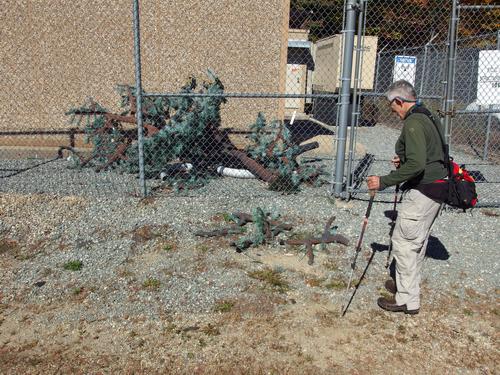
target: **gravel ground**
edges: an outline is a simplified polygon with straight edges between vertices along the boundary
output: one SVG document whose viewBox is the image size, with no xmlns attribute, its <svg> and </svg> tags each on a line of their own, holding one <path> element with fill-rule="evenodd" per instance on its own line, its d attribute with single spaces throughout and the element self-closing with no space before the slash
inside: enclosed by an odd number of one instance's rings
<svg viewBox="0 0 500 375">
<path fill-rule="evenodd" d="M 103 322 L 124 327 L 133 318 L 152 320 L 161 315 L 180 318 L 187 314 L 196 314 L 199 323 L 223 301 L 242 299 L 257 301 L 255 290 L 261 283 L 249 276 L 250 272 L 271 268 L 287 279 L 291 287 L 282 297 L 290 303 L 303 300 L 305 296 L 318 296 L 328 301 L 337 309 L 345 302 L 344 287 L 312 289 L 311 284 L 315 276 L 324 284 L 348 278 L 350 262 L 366 208 L 366 198 L 361 194 L 349 202 L 334 200 L 328 197 L 326 188 L 306 188 L 295 195 L 283 195 L 265 190 L 264 185 L 255 180 L 216 179 L 204 188 L 182 196 L 160 193 L 151 198 L 139 199 L 130 192 L 137 182 L 134 176 L 103 174 L 97 176 L 90 171 L 66 170 L 63 161 L 57 161 L 1 181 L 0 206 L 1 260 L 3 271 L 0 276 L 0 299 L 2 319 L 22 313 L 23 306 L 50 306 L 77 299 L 79 303 L 63 309 L 54 308 L 51 314 L 40 314 L 32 323 L 31 329 L 67 324 Z M 445 209 L 435 224 L 423 273 L 424 287 L 423 310 L 446 295 L 465 301 L 470 290 L 489 296 L 497 295 L 500 271 L 498 256 L 500 210 L 493 208 L 481 208 L 467 214 Z M 223 213 L 236 211 L 251 212 L 257 206 L 280 213 L 283 219 L 292 224 L 296 235 L 320 234 L 327 219 L 335 214 L 339 232 L 351 240 L 349 247 L 334 243 L 323 250 L 317 249 L 315 265 L 309 266 L 302 249 L 285 247 L 276 243 L 251 249 L 238 255 L 230 245 L 228 238 L 201 239 L 192 232 L 224 225 Z M 391 195 L 380 194 L 373 208 L 355 278 L 359 278 L 371 255 L 370 248 L 377 250 L 350 308 L 356 312 L 377 310 L 375 302 L 387 273 L 384 268 L 390 221 L 385 212 L 392 209 Z M 361 129 L 357 139 L 368 147 L 366 151 L 388 159 L 398 131 L 382 127 L 376 132 L 386 131 L 387 144 L 370 142 L 375 128 Z M 77 271 L 66 270 L 64 265 L 71 261 L 81 261 L 82 267 Z M 0 333 L 0 348 L 7 348 L 11 339 Z M 377 163 L 376 168 L 384 169 L 383 163 Z"/>
<path fill-rule="evenodd" d="M 114 175 L 110 172 L 96 175 L 90 170 L 67 170 L 64 161 L 57 161 L 29 171 L 7 180 L 2 190 L 11 190 L 16 183 L 19 193 L 49 192 L 58 195 L 70 195 L 62 200 L 72 212 L 61 212 L 61 207 L 48 196 L 29 198 L 13 195 L 19 202 L 10 203 L 10 195 L 3 195 L 7 206 L 14 210 L 18 204 L 24 207 L 28 216 L 24 219 L 16 217 L 16 212 L 2 214 L 0 228 L 15 240 L 33 244 L 42 239 L 44 251 L 23 263 L 21 267 L 10 275 L 10 288 L 3 282 L 5 295 L 15 299 L 16 290 L 30 289 L 26 297 L 35 301 L 59 297 L 62 291 L 57 287 L 31 288 L 44 272 L 54 272 L 49 279 L 62 285 L 76 283 L 75 275 L 60 270 L 62 264 L 73 259 L 80 259 L 86 265 L 78 275 L 78 281 L 88 284 L 102 284 L 132 257 L 141 257 L 141 251 L 133 232 L 149 226 L 154 233 L 149 235 L 158 242 L 173 238 L 183 248 L 194 249 L 200 241 L 192 234 L 197 229 L 210 226 L 211 219 L 222 212 L 244 211 L 249 213 L 258 206 L 284 215 L 301 232 L 321 232 L 323 223 L 334 214 L 339 231 L 355 242 L 360 230 L 360 222 L 366 208 L 366 197 L 360 194 L 350 202 L 336 202 L 327 196 L 327 188 L 306 188 L 298 194 L 282 195 L 266 190 L 261 182 L 256 180 L 218 179 L 184 197 L 160 194 L 149 205 L 131 195 L 131 186 L 137 185 L 137 179 L 128 175 Z M 485 216 L 479 209 L 467 214 L 446 209 L 435 225 L 431 246 L 441 259 L 427 262 L 424 275 L 432 283 L 452 283 L 465 273 L 470 276 L 467 280 L 473 287 L 490 289 L 498 286 L 498 264 L 495 259 L 499 241 L 498 218 Z M 127 266 L 140 280 L 162 271 L 161 281 L 167 285 L 160 297 L 160 302 L 174 310 L 181 309 L 205 310 L 210 308 L 214 300 L 233 296 L 242 292 L 241 287 L 227 288 L 238 276 L 232 272 L 222 274 L 211 267 L 199 277 L 188 279 L 185 274 L 192 266 L 192 253 L 182 251 L 175 257 L 159 257 Z M 357 140 L 379 159 L 387 158 L 398 133 L 394 128 L 360 128 Z M 388 244 L 387 231 L 389 220 L 384 213 L 392 208 L 392 195 L 379 194 L 380 200 L 375 205 L 364 243 Z M 119 278 L 116 293 L 108 302 L 112 314 L 126 314 L 118 308 L 125 297 L 122 292 L 127 282 L 126 278 Z M 386 173 L 389 167 L 387 162 L 374 164 L 370 173 Z M 369 141 L 375 133 L 379 136 L 384 130 L 386 143 Z M 139 299 L 144 311 L 148 310 L 142 299 L 148 299 L 147 293 L 141 293 Z M 380 253 L 375 259 L 378 268 L 386 261 Z M 29 221 L 30 228 L 17 232 L 18 227 L 28 226 Z M 57 246 L 64 247 L 64 251 L 52 251 Z M 73 197 L 77 185 L 80 197 Z M 57 211 L 52 213 L 45 202 Z M 151 267 L 144 267 L 145 262 L 151 263 Z M 111 196 L 102 198 L 109 191 Z M 29 231 L 29 238 L 22 237 Z M 287 251 L 276 247 L 275 251 Z M 460 159 L 467 163 L 475 161 Z M 33 223 L 35 217 L 40 223 Z M 220 261 L 225 259 L 222 252 Z"/>
</svg>

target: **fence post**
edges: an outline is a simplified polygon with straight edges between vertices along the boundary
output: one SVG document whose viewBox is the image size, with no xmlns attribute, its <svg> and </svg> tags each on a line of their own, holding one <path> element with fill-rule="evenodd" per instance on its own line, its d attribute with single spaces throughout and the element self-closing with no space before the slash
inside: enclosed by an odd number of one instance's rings
<svg viewBox="0 0 500 375">
<path fill-rule="evenodd" d="M 448 39 L 448 48 L 447 71 L 445 98 L 443 111 L 444 110 L 445 141 L 448 145 L 450 142 L 450 136 L 452 117 L 452 112 L 454 109 L 454 81 L 456 57 L 456 36 L 459 17 L 458 12 L 458 0 L 452 0 L 452 11 L 450 19 L 450 23 Z"/>
<path fill-rule="evenodd" d="M 353 97 L 353 101 L 349 142 L 346 178 L 346 198 L 350 199 L 352 187 L 352 177 L 353 179 L 352 171 L 355 154 L 354 150 L 355 144 L 356 131 L 359 121 L 361 102 L 361 97 L 358 92 L 361 86 L 362 76 L 362 62 L 364 42 L 363 37 L 365 24 L 366 6 L 366 0 L 361 0 L 360 6 L 360 10 L 358 18 L 357 36 L 357 40 L 355 66 Z"/>
<path fill-rule="evenodd" d="M 351 79 L 352 69 L 356 16 L 359 9 L 359 5 L 357 0 L 347 0 L 345 28 L 343 30 L 345 42 L 343 48 L 342 76 L 341 81 L 342 81 L 340 95 L 339 94 L 340 111 L 337 141 L 337 146 L 335 172 L 335 177 L 333 190 L 335 197 L 341 197 L 342 191 L 345 159 L 346 137 L 349 117 L 350 95 Z"/>
<path fill-rule="evenodd" d="M 141 67 L 140 35 L 139 6 L 139 0 L 133 0 L 134 33 L 134 50 L 135 70 L 136 92 L 136 117 L 138 133 L 138 143 L 139 165 L 139 180 L 142 198 L 147 195 L 144 168 L 144 147 L 142 107 L 142 90 Z"/>
</svg>

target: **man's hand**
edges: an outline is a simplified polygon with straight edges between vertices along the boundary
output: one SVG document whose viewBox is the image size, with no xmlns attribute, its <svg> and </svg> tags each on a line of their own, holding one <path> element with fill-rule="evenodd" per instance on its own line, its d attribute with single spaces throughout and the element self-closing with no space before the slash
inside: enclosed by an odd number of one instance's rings
<svg viewBox="0 0 500 375">
<path fill-rule="evenodd" d="M 378 176 L 368 176 L 367 179 L 367 185 L 369 190 L 379 190 L 380 186 L 380 177 Z"/>
<path fill-rule="evenodd" d="M 391 161 L 395 168 L 398 169 L 400 166 L 400 160 L 399 155 L 398 157 L 397 155 L 393 157 Z"/>
</svg>

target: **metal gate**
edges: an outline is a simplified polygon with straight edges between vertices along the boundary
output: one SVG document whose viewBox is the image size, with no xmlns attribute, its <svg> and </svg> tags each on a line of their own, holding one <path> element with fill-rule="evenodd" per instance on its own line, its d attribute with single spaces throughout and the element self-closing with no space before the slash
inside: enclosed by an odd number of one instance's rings
<svg viewBox="0 0 500 375">
<path fill-rule="evenodd" d="M 354 90 L 345 92 L 345 97 L 351 96 L 353 107 L 350 122 L 339 120 L 338 142 L 347 142 L 346 171 L 342 173 L 343 153 L 338 152 L 334 191 L 338 196 L 350 198 L 359 193 L 366 192 L 365 177 L 370 174 L 387 174 L 390 170 L 390 162 L 393 151 L 390 147 L 375 147 L 382 143 L 393 144 L 399 132 L 398 120 L 391 115 L 385 102 L 385 91 L 392 82 L 398 79 L 405 79 L 414 85 L 420 99 L 441 115 L 446 129 L 446 138 L 450 145 L 452 155 L 459 164 L 465 164 L 476 178 L 480 204 L 486 206 L 498 206 L 500 202 L 498 195 L 499 189 L 500 129 L 499 116 L 500 102 L 499 92 L 500 78 L 499 31 L 488 29 L 488 25 L 496 25 L 492 20 L 500 15 L 500 6 L 490 5 L 462 5 L 456 0 L 450 1 L 447 7 L 433 8 L 430 1 L 427 13 L 414 14 L 414 19 L 423 24 L 433 26 L 414 34 L 404 20 L 390 32 L 399 32 L 403 28 L 408 28 L 398 43 L 391 40 L 379 42 L 376 58 L 376 71 L 374 89 L 370 91 L 359 89 L 359 83 L 362 78 L 362 68 L 366 61 L 364 57 L 364 38 L 374 32 L 369 25 L 382 23 L 376 18 L 385 16 L 378 11 L 375 1 L 348 1 L 348 8 L 355 9 L 357 19 L 351 14 L 351 22 L 357 22 L 358 48 L 354 48 L 352 41 L 355 31 L 352 25 L 344 30 L 345 39 L 344 56 L 352 55 L 353 51 L 359 52 L 353 67 Z M 394 1 L 395 16 L 399 13 L 408 14 L 408 4 Z M 364 134 L 365 143 L 369 133 L 374 144 L 358 146 L 357 141 L 359 134 Z M 346 101 L 341 105 L 341 113 L 350 111 Z M 345 57 L 344 64 L 349 64 L 349 57 Z M 448 25 L 444 25 L 443 19 L 449 20 Z M 348 80 L 350 75 L 346 73 L 343 78 Z"/>
</svg>

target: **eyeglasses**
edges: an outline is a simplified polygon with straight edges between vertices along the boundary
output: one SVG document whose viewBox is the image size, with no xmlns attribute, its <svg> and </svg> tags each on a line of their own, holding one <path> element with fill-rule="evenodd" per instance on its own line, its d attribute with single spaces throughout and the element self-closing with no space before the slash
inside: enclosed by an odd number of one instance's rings
<svg viewBox="0 0 500 375">
<path fill-rule="evenodd" d="M 398 105 L 401 105 L 406 102 L 409 103 L 414 103 L 418 102 L 415 100 L 411 100 L 403 98 L 399 96 L 396 96 L 389 102 L 389 106 L 392 106 L 393 102 L 397 101 L 398 103 L 399 101 Z"/>
<path fill-rule="evenodd" d="M 392 105 L 395 101 L 400 102 L 397 104 L 401 105 L 402 103 L 401 99 L 398 97 L 393 98 L 389 103 L 389 106 L 393 106 Z"/>
<path fill-rule="evenodd" d="M 393 103 L 396 102 L 397 105 L 400 106 L 404 103 L 403 102 L 400 97 L 396 97 L 394 98 L 388 103 L 388 107 L 391 108 L 393 107 Z"/>
</svg>

